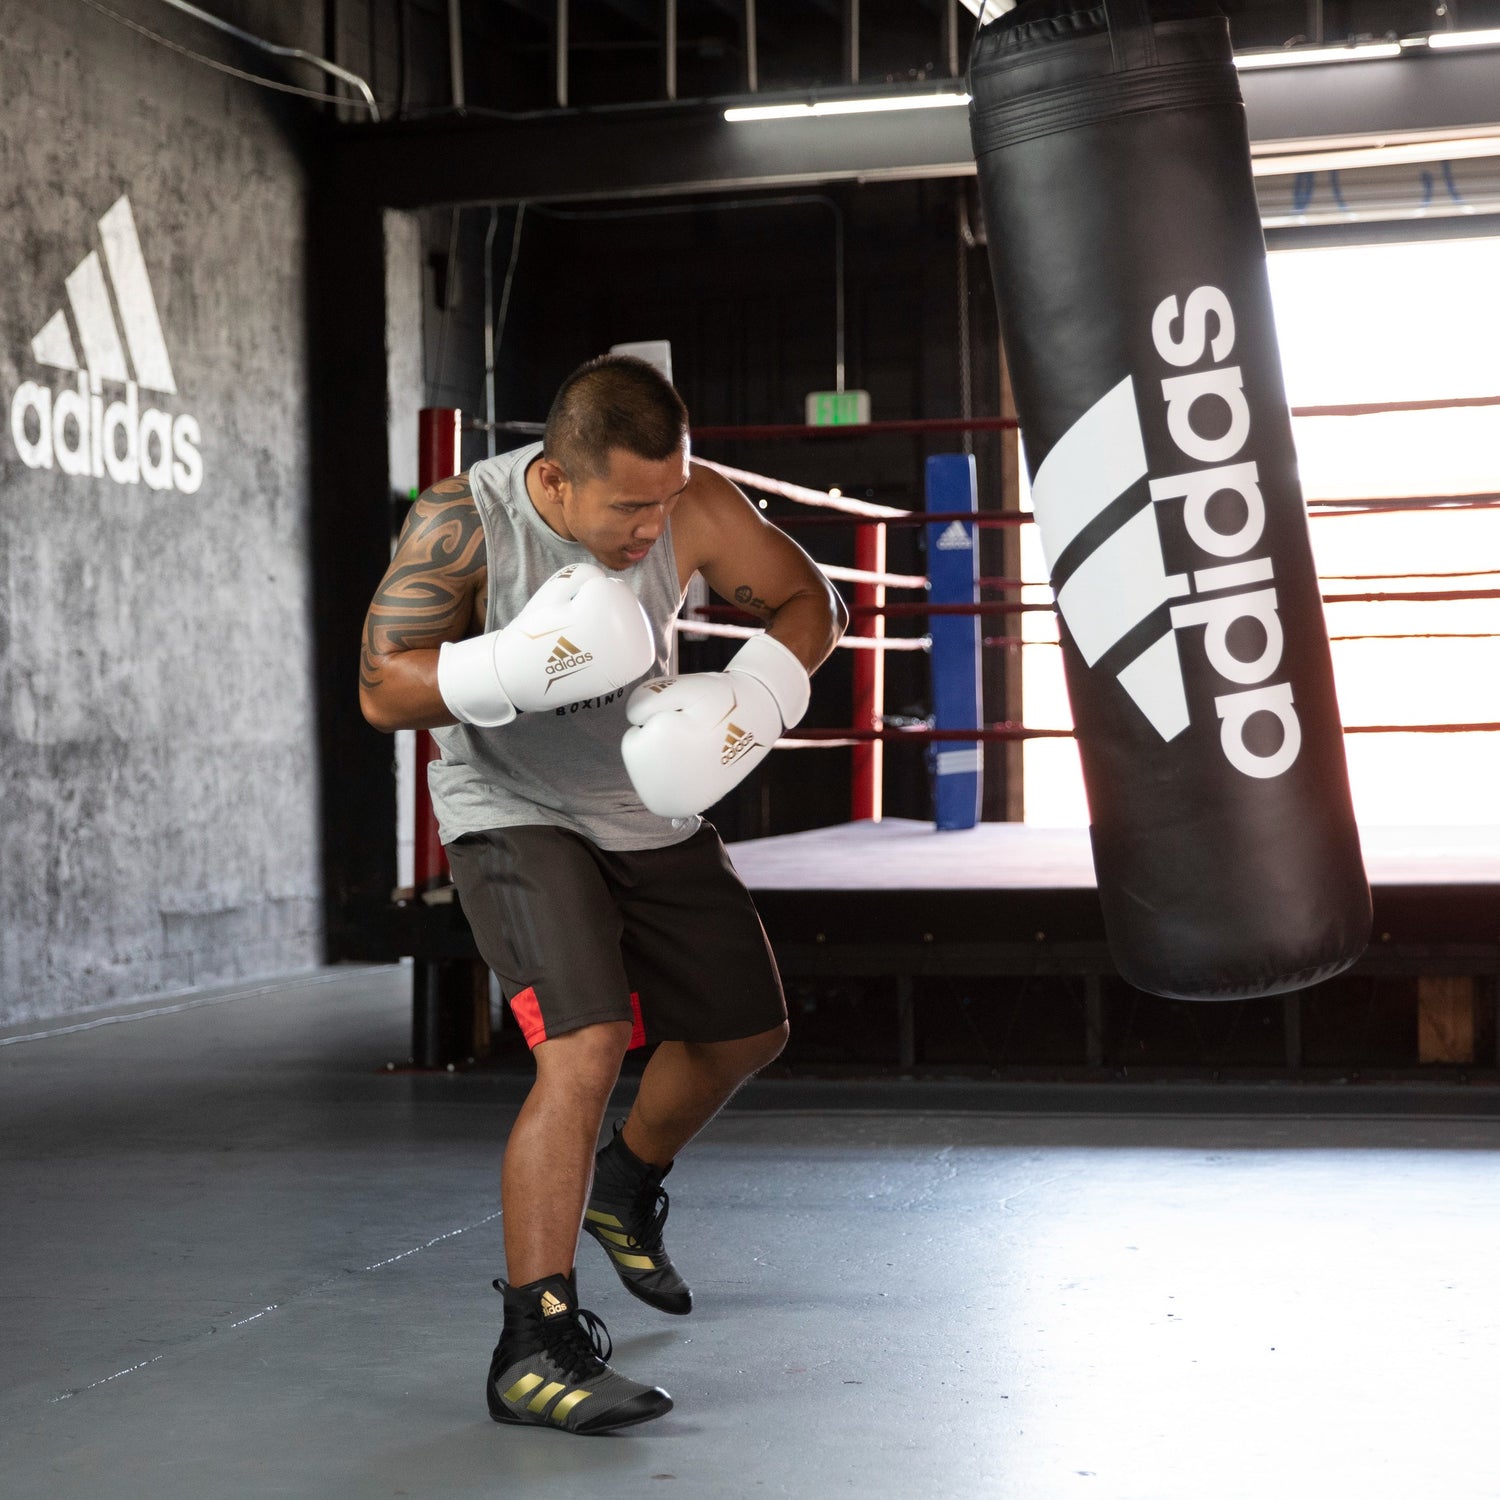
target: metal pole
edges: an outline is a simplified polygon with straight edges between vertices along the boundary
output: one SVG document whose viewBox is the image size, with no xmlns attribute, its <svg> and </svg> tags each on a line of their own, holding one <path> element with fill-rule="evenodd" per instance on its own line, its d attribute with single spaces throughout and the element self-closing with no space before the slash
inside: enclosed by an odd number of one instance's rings
<svg viewBox="0 0 1500 1500">
<path fill-rule="evenodd" d="M 852 652 L 853 699 L 851 723 L 858 728 L 882 728 L 884 716 L 884 650 L 860 650 Z M 851 821 L 865 820 L 880 821 L 883 815 L 883 741 L 871 741 L 852 747 Z M 855 567 L 863 571 L 885 572 L 887 526 L 878 524 L 858 527 L 855 536 Z M 875 606 L 885 604 L 885 586 L 858 582 L 854 586 L 855 606 Z M 886 632 L 884 615 L 860 615 L 850 632 L 883 638 Z"/>
<path fill-rule="evenodd" d="M 673 100 L 677 99 L 677 61 L 678 7 L 677 0 L 663 0 L 664 10 L 664 54 L 666 99 Z"/>
<path fill-rule="evenodd" d="M 165 4 L 274 56 L 296 59 L 305 62 L 359 90 L 373 122 L 382 119 L 372 89 L 366 80 L 331 61 L 299 48 L 278 45 L 234 25 L 184 0 L 162 0 Z"/>
<path fill-rule="evenodd" d="M 835 227 L 835 288 L 836 354 L 835 389 L 841 393 L 845 388 L 846 372 L 845 319 L 845 271 L 844 226 L 842 208 L 835 202 L 829 200 L 834 213 Z"/>
<path fill-rule="evenodd" d="M 450 73 L 452 98 L 455 109 L 462 113 L 466 107 L 464 76 L 464 60 L 462 30 L 462 0 L 449 0 L 448 12 Z"/>
<path fill-rule="evenodd" d="M 555 52 L 556 78 L 556 101 L 559 108 L 566 108 L 568 104 L 568 0 L 556 0 Z"/>
<path fill-rule="evenodd" d="M 412 1001 L 412 1062 L 419 1067 L 441 1066 L 452 1049 L 446 1036 L 443 996 L 448 977 L 444 961 L 418 956 L 414 963 Z M 442 883 L 447 867 L 428 788 L 426 767 L 436 756 L 436 745 L 427 731 L 417 731 L 415 754 L 415 826 L 414 883 L 418 897 Z M 419 413 L 418 483 L 420 492 L 459 471 L 461 411 L 449 408 L 423 408 Z"/>
<path fill-rule="evenodd" d="M 960 415 L 965 419 L 972 417 L 972 359 L 970 325 L 969 248 L 974 240 L 968 224 L 964 182 L 959 182 L 956 203 L 956 254 L 958 321 L 958 374 Z M 963 452 L 970 454 L 974 452 L 973 432 L 966 432 L 963 437 Z"/>
<path fill-rule="evenodd" d="M 483 283 L 485 328 L 484 339 L 487 456 L 494 457 L 496 452 L 495 424 L 496 416 L 495 367 L 496 361 L 495 328 L 493 301 L 493 244 L 498 224 L 498 207 L 492 206 L 485 238 Z"/>
<path fill-rule="evenodd" d="M 428 790 L 427 765 L 436 755 L 435 745 L 428 731 L 417 731 L 416 745 L 414 884 L 419 894 L 443 882 L 447 867 Z M 419 414 L 418 491 L 424 491 L 440 480 L 458 472 L 461 412 L 451 408 L 423 408 Z"/>
<path fill-rule="evenodd" d="M 744 11 L 744 35 L 747 91 L 751 93 L 758 92 L 758 44 L 757 33 L 756 0 L 745 0 Z"/>
<path fill-rule="evenodd" d="M 857 84 L 860 79 L 860 0 L 846 0 L 846 34 L 848 58 L 848 83 Z"/>
</svg>

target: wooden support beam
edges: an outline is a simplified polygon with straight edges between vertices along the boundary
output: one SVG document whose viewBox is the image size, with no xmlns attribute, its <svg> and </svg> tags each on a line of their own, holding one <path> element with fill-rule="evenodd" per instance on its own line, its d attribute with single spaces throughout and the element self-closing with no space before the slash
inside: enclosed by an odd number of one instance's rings
<svg viewBox="0 0 1500 1500">
<path fill-rule="evenodd" d="M 1085 1049 L 1087 1065 L 1091 1068 L 1103 1068 L 1105 1060 L 1106 1030 L 1107 1021 L 1103 991 L 1102 977 L 1096 973 L 1090 973 L 1084 976 L 1085 1014 Z"/>
<path fill-rule="evenodd" d="M 1457 1064 L 1474 1063 L 1476 1027 L 1475 981 L 1472 976 L 1423 976 L 1418 978 L 1418 1043 L 1420 1063 Z"/>
<path fill-rule="evenodd" d="M 915 1066 L 916 1040 L 914 993 L 914 983 L 910 975 L 898 975 L 896 979 L 896 991 L 898 1022 L 898 1059 L 900 1068 L 909 1069 Z"/>
<path fill-rule="evenodd" d="M 1293 993 L 1282 997 L 1284 1062 L 1288 1071 L 1295 1072 L 1301 1068 L 1303 1059 L 1301 998 L 1299 994 Z"/>
</svg>

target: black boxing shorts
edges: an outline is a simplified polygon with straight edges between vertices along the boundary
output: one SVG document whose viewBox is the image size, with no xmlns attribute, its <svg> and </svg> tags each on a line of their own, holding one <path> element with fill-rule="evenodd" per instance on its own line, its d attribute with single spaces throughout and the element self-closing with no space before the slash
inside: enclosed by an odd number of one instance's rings
<svg viewBox="0 0 1500 1500">
<path fill-rule="evenodd" d="M 733 868 L 715 830 L 706 823 L 691 839 L 663 848 L 620 852 L 604 851 L 573 832 L 545 824 L 507 827 L 462 835 L 446 847 L 458 895 L 483 959 L 492 967 L 529 1046 L 590 1024 L 632 1021 L 631 1047 L 666 1040 L 713 1042 L 740 1039 L 772 1029 L 786 1021 L 786 1005 L 774 959 L 749 893 Z"/>
</svg>

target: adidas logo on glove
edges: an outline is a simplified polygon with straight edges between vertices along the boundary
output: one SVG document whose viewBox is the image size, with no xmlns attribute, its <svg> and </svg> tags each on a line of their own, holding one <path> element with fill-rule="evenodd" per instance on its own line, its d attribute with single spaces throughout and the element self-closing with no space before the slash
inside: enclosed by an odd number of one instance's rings
<svg viewBox="0 0 1500 1500">
<path fill-rule="evenodd" d="M 645 806 L 660 817 L 684 819 L 704 811 L 741 781 L 762 760 L 785 729 L 798 723 L 807 708 L 811 689 L 807 671 L 792 651 L 766 633 L 749 638 L 723 671 L 652 680 L 635 689 L 627 703 L 628 728 L 620 748 L 630 779 Z"/>
<path fill-rule="evenodd" d="M 544 669 L 547 676 L 564 675 L 585 665 L 594 659 L 591 652 L 583 651 L 564 636 L 560 635 Z M 554 684 L 548 684 L 548 691 Z"/>
<path fill-rule="evenodd" d="M 720 765 L 729 765 L 743 755 L 756 748 L 756 741 L 753 733 L 730 722 L 720 759 Z"/>
</svg>

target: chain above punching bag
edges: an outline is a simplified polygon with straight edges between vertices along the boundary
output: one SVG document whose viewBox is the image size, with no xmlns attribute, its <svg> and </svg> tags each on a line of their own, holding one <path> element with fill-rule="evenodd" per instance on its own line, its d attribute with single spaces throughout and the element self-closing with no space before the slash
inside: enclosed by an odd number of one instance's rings
<svg viewBox="0 0 1500 1500">
<path fill-rule="evenodd" d="M 970 61 L 971 126 L 1002 333 L 1032 480 L 1033 504 L 1060 616 L 1064 663 L 1089 805 L 1096 871 L 1110 944 L 1119 971 L 1140 989 L 1205 1000 L 1268 995 L 1314 983 L 1349 966 L 1368 941 L 1370 903 L 1350 797 L 1330 657 L 1282 381 L 1244 115 L 1226 20 L 1204 0 L 1029 0 L 980 28 Z"/>
</svg>

